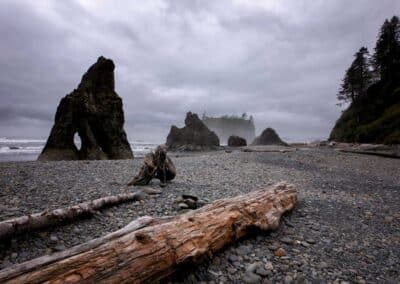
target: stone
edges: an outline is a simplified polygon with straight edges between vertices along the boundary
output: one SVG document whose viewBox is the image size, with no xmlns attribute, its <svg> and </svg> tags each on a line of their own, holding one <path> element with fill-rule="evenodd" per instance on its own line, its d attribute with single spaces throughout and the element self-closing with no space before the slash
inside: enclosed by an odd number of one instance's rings
<svg viewBox="0 0 400 284">
<path fill-rule="evenodd" d="M 254 273 L 250 272 L 246 272 L 243 277 L 244 282 L 250 284 L 256 284 L 261 282 L 262 278 L 258 275 Z"/>
<path fill-rule="evenodd" d="M 189 209 L 189 206 L 185 203 L 182 202 L 178 204 L 178 207 L 181 209 Z"/>
<path fill-rule="evenodd" d="M 272 262 L 268 261 L 265 265 L 264 267 L 266 270 L 270 270 L 271 272 L 274 268 Z"/>
<path fill-rule="evenodd" d="M 391 216 L 385 216 L 384 221 L 385 224 L 389 224 L 392 223 L 394 218 Z"/>
<path fill-rule="evenodd" d="M 305 239 L 305 243 L 306 242 L 310 244 L 314 244 L 317 242 L 313 239 L 307 238 L 309 239 Z"/>
<path fill-rule="evenodd" d="M 142 191 L 138 191 L 136 194 L 136 198 L 134 198 L 138 201 L 141 201 L 146 199 L 146 194 Z"/>
<path fill-rule="evenodd" d="M 182 193 L 181 198 L 186 199 L 193 199 L 191 200 L 197 201 L 198 199 L 198 197 L 190 194 L 183 194 Z"/>
<path fill-rule="evenodd" d="M 286 244 L 291 245 L 294 243 L 294 240 L 288 237 L 284 237 L 280 239 L 281 242 Z"/>
<path fill-rule="evenodd" d="M 56 235 L 51 235 L 50 238 L 50 242 L 53 243 L 57 243 L 59 239 L 58 238 Z"/>
<path fill-rule="evenodd" d="M 328 264 L 325 262 L 320 262 L 319 264 L 319 268 L 324 269 L 328 267 Z"/>
<path fill-rule="evenodd" d="M 8 260 L 3 260 L 0 264 L 0 269 L 2 269 L 12 266 L 12 262 L 11 262 Z"/>
<path fill-rule="evenodd" d="M 282 141 L 274 129 L 270 128 L 266 128 L 261 134 L 260 136 L 256 137 L 252 143 L 252 145 L 273 145 L 288 146 L 288 144 Z"/>
<path fill-rule="evenodd" d="M 67 248 L 63 245 L 61 244 L 54 247 L 55 252 L 56 251 L 63 251 Z"/>
<path fill-rule="evenodd" d="M 249 254 L 252 250 L 252 248 L 250 246 L 242 245 L 240 246 L 236 249 L 236 252 L 240 255 L 244 255 Z"/>
<path fill-rule="evenodd" d="M 285 276 L 284 281 L 285 284 L 289 284 L 293 283 L 293 279 L 290 275 L 286 275 L 288 276 Z"/>
<path fill-rule="evenodd" d="M 73 92 L 61 99 L 55 117 L 55 121 L 46 144 L 38 158 L 39 161 L 63 160 L 74 160 L 85 159 L 89 160 L 108 159 L 133 159 L 133 154 L 125 132 L 123 128 L 124 120 L 124 115 L 122 107 L 122 100 L 114 90 L 114 72 L 115 66 L 112 60 L 100 56 L 94 65 L 84 74 L 80 83 L 77 88 Z M 81 144 L 80 149 L 74 144 L 74 134 L 78 134 L 81 140 Z"/>
<path fill-rule="evenodd" d="M 230 254 L 228 257 L 228 261 L 232 263 L 236 261 L 238 261 L 238 256 L 234 254 Z"/>
<path fill-rule="evenodd" d="M 168 148 L 178 150 L 178 149 L 187 150 L 201 150 L 213 148 L 219 146 L 220 144 L 218 136 L 205 125 L 199 118 L 197 114 L 190 112 L 186 113 L 185 125 L 183 128 L 179 128 L 173 125 L 170 130 L 169 135 L 168 133 L 166 144 Z"/>
<path fill-rule="evenodd" d="M 14 259 L 18 257 L 18 254 L 15 252 L 11 254 L 11 258 Z"/>
<path fill-rule="evenodd" d="M 256 262 L 249 264 L 246 268 L 246 272 L 250 272 L 254 273 L 255 272 L 257 268 L 261 267 L 261 263 L 257 262 Z"/>
<path fill-rule="evenodd" d="M 264 277 L 270 274 L 270 272 L 261 267 L 258 267 L 255 272 L 257 274 Z"/>
<path fill-rule="evenodd" d="M 185 203 L 189 206 L 190 209 L 196 209 L 197 207 L 197 202 L 190 198 L 189 199 L 185 199 L 184 202 Z"/>
<path fill-rule="evenodd" d="M 302 240 L 301 245 L 307 248 L 311 246 L 310 245 L 308 242 L 303 241 Z"/>
<path fill-rule="evenodd" d="M 279 249 L 275 250 L 274 254 L 275 256 L 280 257 L 286 256 L 286 251 L 282 248 L 277 248 Z"/>
<path fill-rule="evenodd" d="M 161 190 L 155 189 L 147 186 L 142 188 L 143 192 L 149 195 L 154 195 L 161 194 L 162 192 Z"/>
<path fill-rule="evenodd" d="M 246 139 L 243 138 L 235 135 L 233 135 L 228 138 L 228 146 L 232 147 L 236 147 L 247 146 L 247 142 Z"/>
</svg>

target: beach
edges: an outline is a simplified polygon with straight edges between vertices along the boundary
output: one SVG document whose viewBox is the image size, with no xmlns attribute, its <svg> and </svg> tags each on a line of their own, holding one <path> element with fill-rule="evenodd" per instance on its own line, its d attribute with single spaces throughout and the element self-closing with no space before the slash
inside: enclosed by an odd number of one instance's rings
<svg viewBox="0 0 400 284">
<path fill-rule="evenodd" d="M 143 191 L 143 200 L 121 204 L 100 211 L 93 216 L 58 226 L 22 235 L 0 243 L 0 269 L 77 245 L 121 228 L 133 220 L 143 215 L 158 216 L 174 215 L 184 213 L 176 204 L 181 194 L 191 194 L 208 203 L 218 199 L 247 193 L 281 181 L 289 181 L 298 189 L 298 204 L 294 210 L 282 218 L 280 226 L 276 231 L 258 232 L 227 247 L 220 252 L 196 266 L 188 268 L 173 275 L 168 281 L 176 283 L 258 283 L 253 281 L 268 283 L 343 283 L 347 282 L 366 283 L 394 283 L 400 281 L 400 160 L 366 155 L 343 153 L 327 148 L 304 148 L 288 152 L 243 152 L 239 150 L 203 152 L 181 152 L 169 153 L 177 168 L 177 177 L 164 188 L 160 188 L 158 180 L 145 187 L 127 187 L 126 185 L 139 170 L 143 159 L 126 160 L 35 162 L 0 162 L 0 221 L 26 214 L 73 205 L 85 201 L 114 194 L 136 191 Z M 280 247 L 286 252 L 284 256 L 278 257 L 273 254 Z M 249 275 L 257 276 L 250 280 Z"/>
</svg>

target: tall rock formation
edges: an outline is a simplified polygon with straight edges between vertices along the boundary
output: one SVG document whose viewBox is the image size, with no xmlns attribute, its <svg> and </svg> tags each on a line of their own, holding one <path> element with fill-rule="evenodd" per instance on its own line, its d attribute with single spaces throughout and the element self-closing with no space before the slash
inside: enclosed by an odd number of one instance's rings
<svg viewBox="0 0 400 284">
<path fill-rule="evenodd" d="M 133 159 L 133 154 L 125 132 L 123 128 L 124 121 L 124 117 L 122 105 L 122 100 L 114 90 L 114 72 L 115 66 L 112 60 L 103 57 L 99 57 L 96 63 L 90 67 L 88 71 L 84 74 L 78 88 L 68 95 L 61 99 L 55 117 L 55 121 L 45 146 L 38 159 L 39 161 L 58 160 L 99 159 Z M 77 132 L 81 139 L 81 146 L 79 150 L 74 143 L 74 136 Z"/>
<path fill-rule="evenodd" d="M 166 145 L 171 149 L 176 149 L 181 148 L 187 150 L 197 150 L 215 147 L 215 146 L 219 146 L 219 139 L 217 135 L 212 131 L 208 129 L 206 125 L 200 120 L 197 114 L 188 111 L 185 121 L 185 125 L 183 128 L 179 128 L 173 125 L 167 137 Z"/>
<path fill-rule="evenodd" d="M 266 128 L 262 133 L 261 135 L 255 138 L 252 144 L 253 145 L 276 145 L 287 146 L 289 145 L 280 139 L 280 138 L 274 129 L 270 128 Z"/>
</svg>

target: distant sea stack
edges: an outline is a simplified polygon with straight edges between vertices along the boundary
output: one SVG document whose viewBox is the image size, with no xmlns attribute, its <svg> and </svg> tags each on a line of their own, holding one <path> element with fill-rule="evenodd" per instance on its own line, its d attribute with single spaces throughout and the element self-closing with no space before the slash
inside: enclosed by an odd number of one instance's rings
<svg viewBox="0 0 400 284">
<path fill-rule="evenodd" d="M 274 145 L 289 146 L 288 144 L 281 140 L 279 136 L 274 129 L 270 128 L 267 128 L 261 133 L 262 134 L 253 140 L 252 145 Z"/>
<path fill-rule="evenodd" d="M 234 116 L 227 116 L 227 115 L 219 117 L 210 117 L 203 114 L 202 120 L 206 126 L 217 134 L 220 139 L 221 143 L 227 143 L 229 136 L 233 135 L 237 136 L 242 137 L 248 141 L 253 141 L 256 135 L 255 130 L 254 121 L 251 115 L 248 119 L 246 114 L 244 114 L 240 117 Z"/>
<path fill-rule="evenodd" d="M 182 129 L 175 126 L 171 126 L 170 132 L 167 137 L 166 145 L 167 145 L 169 149 L 196 150 L 200 150 L 212 148 L 220 145 L 218 136 L 205 125 L 199 118 L 197 114 L 191 112 L 187 112 L 185 120 L 185 125 Z"/>
<path fill-rule="evenodd" d="M 73 92 L 61 99 L 55 117 L 55 121 L 45 146 L 38 159 L 39 161 L 62 160 L 71 160 L 86 159 L 90 160 L 103 159 L 133 159 L 133 154 L 125 132 L 123 128 L 124 122 L 124 116 L 122 104 L 122 100 L 114 90 L 114 72 L 115 66 L 112 60 L 103 57 L 99 57 L 96 63 L 90 67 L 88 71 L 84 74 L 78 87 Z M 74 143 L 74 136 L 76 133 L 80 136 L 81 142 L 81 147 L 79 150 Z"/>
<path fill-rule="evenodd" d="M 247 142 L 246 139 L 243 138 L 238 136 L 233 135 L 228 138 L 228 146 L 235 147 L 247 146 Z"/>
</svg>

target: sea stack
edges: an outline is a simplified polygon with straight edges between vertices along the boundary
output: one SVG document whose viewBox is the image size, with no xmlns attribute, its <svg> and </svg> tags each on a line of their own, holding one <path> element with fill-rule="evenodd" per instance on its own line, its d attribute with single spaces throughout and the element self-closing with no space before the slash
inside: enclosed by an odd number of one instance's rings
<svg viewBox="0 0 400 284">
<path fill-rule="evenodd" d="M 255 138 L 252 144 L 253 145 L 273 145 L 288 146 L 288 144 L 281 140 L 279 136 L 274 129 L 270 128 L 266 128 L 261 134 L 261 135 Z"/>
<path fill-rule="evenodd" d="M 125 132 L 123 128 L 124 122 L 124 116 L 122 104 L 122 100 L 115 91 L 114 76 L 115 65 L 111 59 L 107 59 L 101 56 L 93 66 L 84 74 L 78 87 L 71 93 L 62 98 L 57 109 L 55 117 L 55 121 L 45 146 L 38 159 L 39 161 L 62 160 L 71 160 L 86 159 L 90 160 L 105 159 L 133 159 L 133 154 Z M 81 140 L 81 146 L 79 150 L 74 143 L 74 136 L 77 132 Z"/>
<path fill-rule="evenodd" d="M 247 146 L 247 142 L 246 139 L 243 138 L 238 136 L 232 135 L 228 137 L 228 146 L 232 147 L 236 147 Z"/>
<path fill-rule="evenodd" d="M 196 150 L 208 149 L 219 146 L 220 144 L 218 136 L 205 125 L 199 118 L 197 114 L 190 112 L 186 113 L 185 125 L 183 128 L 179 128 L 174 125 L 171 128 L 170 132 L 167 137 L 166 145 L 167 145 L 169 149 Z"/>
</svg>

